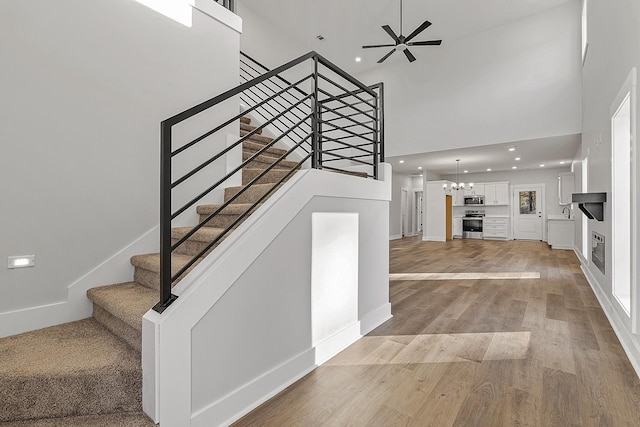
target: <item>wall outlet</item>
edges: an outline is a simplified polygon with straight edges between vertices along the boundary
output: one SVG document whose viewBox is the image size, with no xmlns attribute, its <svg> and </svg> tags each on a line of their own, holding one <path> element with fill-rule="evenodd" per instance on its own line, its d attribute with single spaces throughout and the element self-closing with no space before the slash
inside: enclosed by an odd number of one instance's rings
<svg viewBox="0 0 640 427">
<path fill-rule="evenodd" d="M 8 256 L 8 269 L 26 268 L 35 266 L 35 255 L 25 255 L 21 256 Z"/>
</svg>

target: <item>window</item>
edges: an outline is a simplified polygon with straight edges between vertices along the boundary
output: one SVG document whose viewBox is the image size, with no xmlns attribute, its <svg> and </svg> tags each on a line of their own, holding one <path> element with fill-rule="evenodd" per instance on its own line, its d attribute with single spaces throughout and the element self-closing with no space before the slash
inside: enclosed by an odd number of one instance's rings
<svg viewBox="0 0 640 427">
<path fill-rule="evenodd" d="M 582 58 L 583 66 L 585 61 L 588 47 L 587 30 L 587 16 L 588 0 L 583 0 L 582 11 L 582 18 L 581 22 L 582 34 Z"/>
<path fill-rule="evenodd" d="M 613 296 L 629 318 L 634 311 L 632 297 L 635 292 L 635 267 L 632 260 L 636 259 L 635 254 L 635 196 L 636 189 L 635 180 L 635 122 L 634 118 L 635 110 L 635 69 L 633 69 L 617 96 L 611 107 L 612 155 L 612 286 Z"/>
</svg>

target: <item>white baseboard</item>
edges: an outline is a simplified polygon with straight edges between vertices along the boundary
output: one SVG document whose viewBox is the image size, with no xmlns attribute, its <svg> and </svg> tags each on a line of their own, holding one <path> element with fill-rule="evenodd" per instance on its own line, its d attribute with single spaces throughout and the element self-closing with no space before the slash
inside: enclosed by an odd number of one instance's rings
<svg viewBox="0 0 640 427">
<path fill-rule="evenodd" d="M 361 330 L 360 322 L 356 321 L 346 327 L 340 331 L 318 343 L 314 346 L 315 354 L 315 363 L 319 366 L 361 338 L 360 330 Z"/>
<path fill-rule="evenodd" d="M 624 321 L 617 314 L 609 298 L 602 290 L 597 280 L 593 275 L 588 268 L 584 268 L 581 264 L 581 269 L 591 287 L 614 331 L 619 340 L 635 371 L 637 376 L 640 377 L 640 344 L 624 325 Z"/>
<path fill-rule="evenodd" d="M 137 238 L 132 242 L 68 286 L 67 291 L 67 300 L 41 306 L 27 308 L 10 312 L 0 313 L 0 337 L 8 336 L 86 318 L 92 316 L 92 303 L 86 296 L 87 289 L 98 286 L 133 281 L 133 267 L 130 263 L 130 259 L 133 255 L 157 251 L 158 245 L 158 225 Z"/>
<path fill-rule="evenodd" d="M 269 371 L 194 414 L 191 419 L 191 427 L 227 426 L 236 421 L 252 410 L 309 373 L 316 368 L 314 350 L 309 349 Z"/>
<path fill-rule="evenodd" d="M 446 237 L 444 236 L 423 236 L 423 241 L 429 241 L 446 242 Z"/>
<path fill-rule="evenodd" d="M 385 322 L 393 317 L 391 313 L 391 304 L 387 303 L 377 308 L 366 314 L 361 318 L 360 323 L 361 327 L 360 334 L 364 336 Z"/>
<path fill-rule="evenodd" d="M 389 238 L 389 240 L 394 240 L 401 239 L 402 237 L 402 235 L 390 235 Z"/>
</svg>

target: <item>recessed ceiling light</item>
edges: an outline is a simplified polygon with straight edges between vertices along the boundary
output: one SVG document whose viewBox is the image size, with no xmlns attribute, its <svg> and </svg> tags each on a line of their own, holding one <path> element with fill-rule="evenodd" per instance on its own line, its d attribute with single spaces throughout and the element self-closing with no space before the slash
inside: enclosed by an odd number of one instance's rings
<svg viewBox="0 0 640 427">
<path fill-rule="evenodd" d="M 545 164 L 540 164 L 540 167 L 545 167 Z"/>
<path fill-rule="evenodd" d="M 419 168 L 418 166 L 418 170 L 422 170 L 424 168 L 420 166 Z"/>
<path fill-rule="evenodd" d="M 316 38 L 321 41 L 325 40 L 324 39 L 324 36 L 320 35 L 317 35 Z"/>
<path fill-rule="evenodd" d="M 510 147 L 508 150 L 511 152 L 515 151 L 516 148 L 514 147 Z"/>
<path fill-rule="evenodd" d="M 516 157 L 515 159 L 516 161 L 520 161 L 522 159 L 520 157 Z"/>
<path fill-rule="evenodd" d="M 418 175 L 421 177 L 423 177 L 423 174 Z"/>
<path fill-rule="evenodd" d="M 361 62 L 362 58 L 360 57 L 356 57 L 355 60 L 357 62 Z"/>
<path fill-rule="evenodd" d="M 485 169 L 489 172 L 493 170 L 490 168 Z"/>
<path fill-rule="evenodd" d="M 560 164 L 565 164 L 566 162 L 565 161 L 561 161 Z"/>
<path fill-rule="evenodd" d="M 512 169 L 515 169 L 513 170 L 517 169 L 517 166 L 512 166 Z"/>
<path fill-rule="evenodd" d="M 464 170 L 464 173 L 468 173 L 469 171 L 468 170 Z"/>
<path fill-rule="evenodd" d="M 399 163 L 402 164 L 404 163 L 404 160 L 400 160 Z"/>
</svg>

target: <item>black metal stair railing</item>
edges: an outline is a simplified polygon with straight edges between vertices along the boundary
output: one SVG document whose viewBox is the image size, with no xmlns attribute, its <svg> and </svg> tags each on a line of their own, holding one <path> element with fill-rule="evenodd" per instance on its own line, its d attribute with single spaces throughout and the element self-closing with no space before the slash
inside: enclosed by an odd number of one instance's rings
<svg viewBox="0 0 640 427">
<path fill-rule="evenodd" d="M 215 0 L 215 1 L 231 11 L 235 13 L 236 8 L 235 7 L 235 0 Z"/>
<path fill-rule="evenodd" d="M 295 173 L 302 168 L 322 169 L 378 179 L 378 166 L 384 159 L 383 83 L 368 87 L 317 53 L 311 52 L 270 71 L 243 53 L 241 72 L 242 84 L 163 121 L 161 127 L 160 250 L 160 302 L 153 308 L 160 313 L 177 298 L 171 291 L 173 284 L 201 260 L 236 227 Z M 243 203 L 241 213 L 209 241 L 189 251 L 183 246 L 204 227 L 231 205 L 238 207 L 240 198 L 258 184 L 262 185 L 252 203 Z M 197 203 L 210 203 L 212 199 L 221 199 L 214 210 L 188 231 L 172 235 L 172 227 L 183 219 Z M 252 144 L 253 154 L 238 154 L 242 147 L 267 129 L 273 134 L 258 145 Z M 237 134 L 240 118 L 246 115 L 260 117 L 260 123 Z M 243 185 L 238 187 L 238 178 L 244 169 L 251 166 L 260 171 Z M 186 263 L 184 257 L 172 267 L 172 256 L 177 251 L 195 253 Z M 221 120 L 219 110 L 237 109 L 239 100 L 244 110 Z M 195 139 L 187 130 L 192 123 L 204 124 L 206 131 L 197 131 Z M 281 172 L 265 187 L 263 178 L 276 168 Z M 177 166 L 185 157 L 196 163 L 183 172 L 184 165 Z M 237 191 L 222 199 L 224 187 L 237 186 Z M 229 140 L 231 126 L 235 128 L 233 140 Z M 262 161 L 266 166 L 255 168 L 255 163 Z M 271 147 L 284 148 L 275 154 Z M 201 174 L 208 174 L 204 180 L 197 181 Z M 200 157 L 203 149 L 208 152 L 206 157 Z"/>
</svg>

